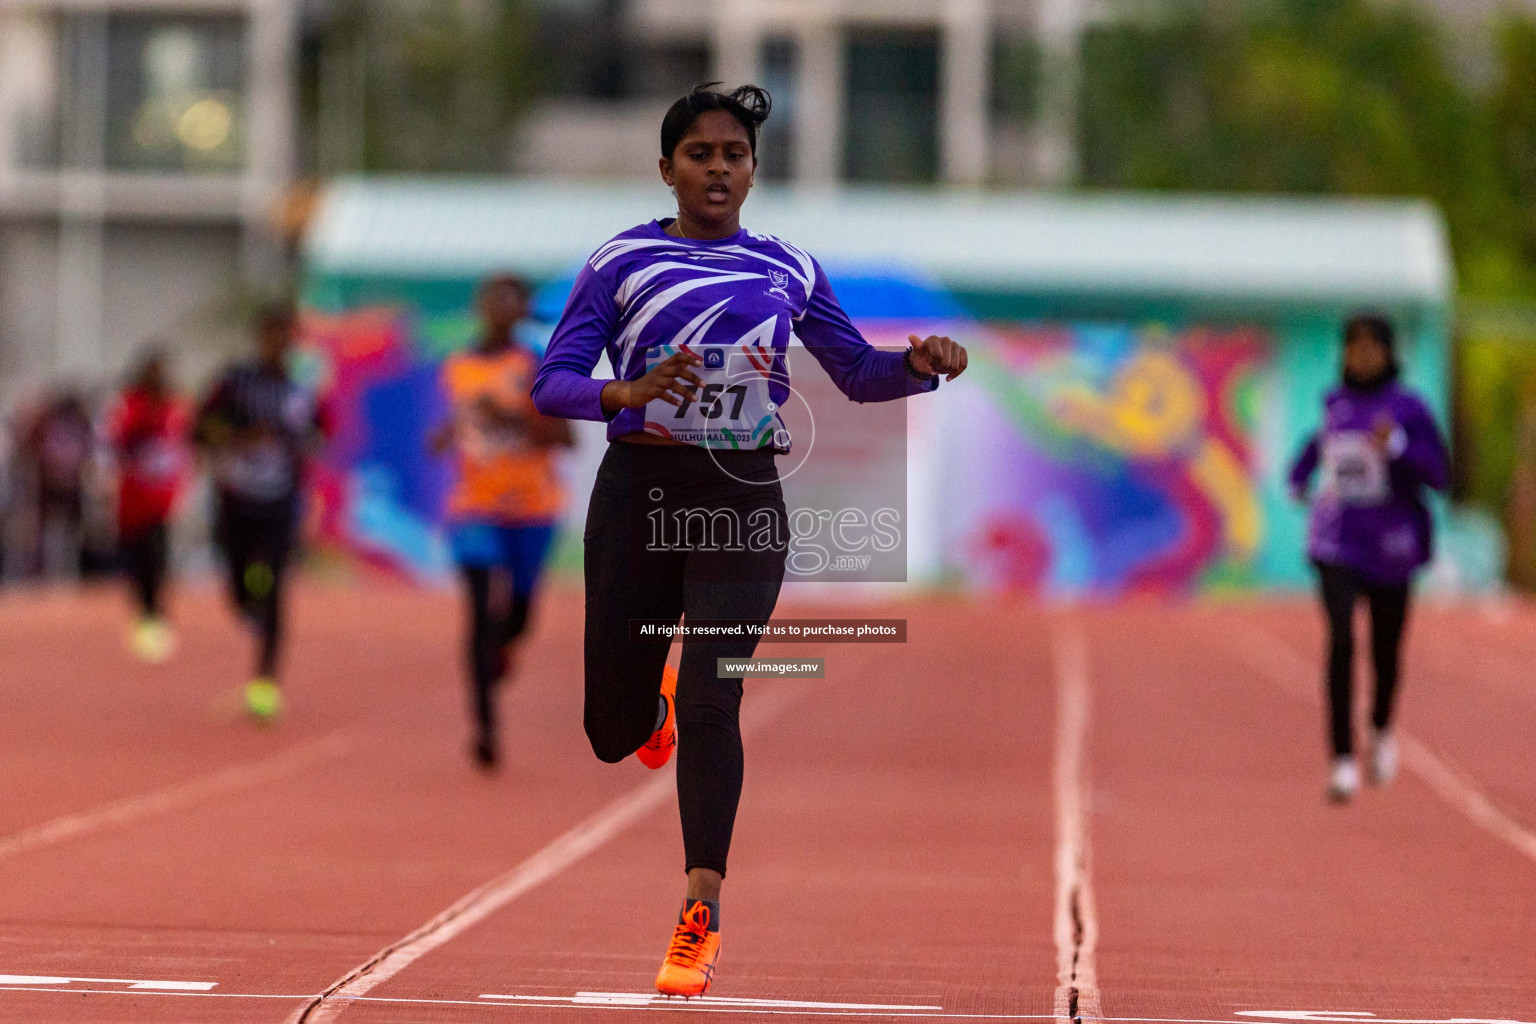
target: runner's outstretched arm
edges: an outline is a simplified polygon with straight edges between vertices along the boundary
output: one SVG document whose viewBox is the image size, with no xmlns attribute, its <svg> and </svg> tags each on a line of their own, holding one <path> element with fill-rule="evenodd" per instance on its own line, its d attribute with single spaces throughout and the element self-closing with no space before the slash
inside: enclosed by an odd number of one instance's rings
<svg viewBox="0 0 1536 1024">
<path fill-rule="evenodd" d="M 1289 482 L 1292 495 L 1299 501 L 1305 498 L 1311 478 L 1319 463 L 1320 454 L 1317 436 L 1313 435 L 1293 463 L 1289 475 Z"/>
<path fill-rule="evenodd" d="M 935 373 L 921 381 L 906 371 L 904 354 L 876 349 L 861 335 L 839 303 L 822 268 L 812 260 L 815 277 L 805 314 L 795 325 L 795 332 L 807 349 L 818 361 L 843 393 L 855 402 L 889 401 L 936 390 L 939 372 L 954 377 L 963 369 L 964 349 L 949 342 L 959 353 L 960 365 L 954 368 L 946 362 L 940 363 Z M 932 366 L 916 365 L 919 372 L 936 369 Z"/>
</svg>

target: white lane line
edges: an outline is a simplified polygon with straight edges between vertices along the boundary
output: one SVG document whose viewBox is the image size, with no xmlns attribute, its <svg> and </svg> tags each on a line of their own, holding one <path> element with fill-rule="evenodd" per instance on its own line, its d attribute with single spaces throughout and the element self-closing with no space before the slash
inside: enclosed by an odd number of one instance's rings
<svg viewBox="0 0 1536 1024">
<path fill-rule="evenodd" d="M 1061 617 L 1052 631 L 1052 650 L 1057 692 L 1053 784 L 1056 818 L 1054 934 L 1058 959 L 1058 978 L 1054 1007 L 1057 1024 L 1072 1024 L 1074 1019 L 1094 1019 L 1100 1016 L 1095 957 L 1098 929 L 1092 885 L 1091 856 L 1087 814 L 1087 734 L 1091 707 L 1088 645 L 1081 621 Z"/>
<path fill-rule="evenodd" d="M 126 798 L 87 811 L 64 816 L 0 839 L 0 859 L 12 856 L 173 811 L 219 796 L 269 782 L 315 764 L 335 759 L 353 748 L 358 742 L 358 727 L 346 727 L 289 748 L 267 758 L 229 767 L 189 782 Z"/>
<path fill-rule="evenodd" d="M 16 975 L 0 975 L 0 986 L 48 986 L 67 985 L 75 983 L 125 985 L 134 990 L 186 991 L 209 991 L 217 986 L 217 982 L 167 981 L 50 976 Z"/>
<path fill-rule="evenodd" d="M 698 999 L 686 1000 L 680 998 L 654 1005 L 584 1004 L 571 1002 L 535 1004 L 541 1009 L 607 1010 L 670 1013 L 719 1013 L 816 1017 L 876 1017 L 885 1019 L 912 1017 L 949 1020 L 1050 1021 L 1054 1016 L 1046 1014 L 977 1013 L 930 1011 L 913 1012 L 828 1010 L 816 1011 L 762 1007 L 724 1006 L 702 1006 Z M 319 998 L 311 995 L 198 992 L 132 992 L 120 989 L 38 988 L 12 988 L 5 991 L 79 995 L 186 996 L 237 999 L 298 1001 Z M 497 1007 L 510 1009 L 533 1008 L 528 1004 L 520 1003 L 453 999 L 361 996 L 351 1001 L 356 1003 L 419 1006 Z M 1252 1022 L 1226 1020 L 1175 1022 L 1171 1024 L 1252 1024 Z M 1532 1022 L 1511 1021 L 1490 1024 L 1536 1024 Z M 1372 1022 L 1372 1024 L 1394 1024 L 1394 1022 Z"/>
<path fill-rule="evenodd" d="M 1486 831 L 1502 840 L 1529 859 L 1536 863 L 1536 833 L 1500 808 L 1463 772 L 1453 766 L 1422 741 L 1398 729 L 1397 735 L 1405 766 L 1422 780 L 1440 797 Z M 1319 688 L 1302 682 L 1310 676 L 1321 678 L 1321 670 L 1309 662 L 1287 643 L 1260 627 L 1248 625 L 1251 643 L 1235 645 L 1233 649 L 1254 668 L 1284 691 L 1313 706 L 1321 706 Z"/>
<path fill-rule="evenodd" d="M 70 987 L 24 986 L 8 986 L 0 990 L 0 1001 L 7 994 L 18 992 L 51 993 L 77 996 L 82 995 L 110 995 L 143 997 L 152 996 L 192 997 L 243 1000 L 272 1000 L 295 1001 L 311 999 L 312 995 L 273 994 L 261 993 L 238 993 L 192 990 L 137 990 L 125 988 L 107 989 L 98 989 Z"/>
<path fill-rule="evenodd" d="M 851 1003 L 760 998 L 704 996 L 691 998 L 682 1003 L 655 992 L 605 992 L 579 991 L 573 996 L 563 996 L 482 994 L 479 998 L 483 1000 L 516 1000 L 534 1002 L 638 1006 L 655 1005 L 705 1005 L 844 1010 L 887 1010 L 904 1011 L 943 1010 L 939 1005 Z"/>
<path fill-rule="evenodd" d="M 1223 1019 L 1111 1017 L 1103 1018 L 1105 1022 L 1133 1022 L 1137 1024 L 1256 1024 L 1264 1024 L 1267 1018 L 1285 1021 L 1331 1022 L 1331 1024 L 1533 1024 L 1531 1022 L 1506 1018 L 1475 1017 L 1439 1018 L 1385 1018 L 1361 1011 L 1234 1011 L 1235 1015 L 1249 1019 L 1239 1022 Z"/>
<path fill-rule="evenodd" d="M 1383 1018 L 1357 1011 L 1238 1011 L 1235 1018 L 1188 1018 L 1104 1017 L 1099 1020 L 1119 1024 L 1264 1024 L 1264 1017 L 1282 1021 L 1310 1021 L 1319 1024 L 1536 1024 L 1536 1020 L 1484 1017 L 1432 1018 Z M 643 1006 L 577 1004 L 566 998 L 565 1008 L 679 1012 L 734 1013 L 839 1017 L 914 1017 L 950 1020 L 991 1020 L 1052 1021 L 1054 1014 L 1028 1014 L 949 1012 L 835 1011 L 811 1013 L 801 1010 L 729 1006 L 709 1007 L 700 1005 L 700 999 L 679 999 Z M 34 987 L 16 987 L 4 991 L 80 995 L 163 996 L 286 1001 L 313 1000 L 317 995 L 196 991 L 133 991 L 125 989 L 93 989 Z M 459 999 L 360 996 L 357 1003 L 432 1006 L 518 1007 L 519 1003 Z M 545 1003 L 542 1008 L 563 1008 L 560 1003 Z"/>
<path fill-rule="evenodd" d="M 470 892 L 421 927 L 387 947 L 331 985 L 326 991 L 290 1016 L 285 1024 L 328 1024 L 338 1018 L 349 1005 L 429 953 L 453 939 L 518 898 L 587 856 L 660 806 L 674 790 L 675 758 L 665 771 L 619 797 L 504 874 Z M 801 687 L 784 687 L 772 690 L 743 709 L 743 732 L 753 731 L 779 715 L 805 692 Z"/>
<path fill-rule="evenodd" d="M 1500 809 L 1464 774 L 1442 759 L 1421 741 L 1410 735 L 1400 735 L 1399 740 L 1405 764 L 1446 801 L 1460 808 L 1471 820 L 1505 841 L 1536 863 L 1536 835 Z"/>
</svg>

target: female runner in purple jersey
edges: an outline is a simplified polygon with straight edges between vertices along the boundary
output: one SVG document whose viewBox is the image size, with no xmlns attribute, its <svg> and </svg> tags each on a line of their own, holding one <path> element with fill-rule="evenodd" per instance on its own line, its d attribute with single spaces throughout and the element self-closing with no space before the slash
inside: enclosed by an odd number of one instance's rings
<svg viewBox="0 0 1536 1024">
<path fill-rule="evenodd" d="M 1345 325 L 1343 383 L 1326 396 L 1323 424 L 1294 463 L 1289 479 L 1295 496 L 1304 500 L 1312 474 L 1321 469 L 1321 482 L 1313 498 L 1309 521 L 1308 555 L 1318 570 L 1329 635 L 1327 681 L 1333 761 L 1328 792 L 1334 802 L 1348 802 L 1359 789 L 1360 775 L 1355 758 L 1352 720 L 1353 608 L 1364 594 L 1371 614 L 1371 652 L 1375 672 L 1370 777 L 1377 785 L 1389 782 L 1397 771 L 1398 749 L 1390 729 L 1399 674 L 1399 653 L 1408 610 L 1411 576 L 1431 558 L 1432 521 L 1423 500 L 1425 487 L 1443 490 L 1449 485 L 1449 459 L 1444 441 L 1424 401 L 1399 383 L 1394 331 L 1389 321 L 1377 315 L 1357 315 Z"/>
<path fill-rule="evenodd" d="M 946 337 L 913 338 L 905 354 L 877 351 L 853 328 L 815 259 L 789 243 L 741 228 L 738 216 L 756 172 L 756 132 L 770 111 L 769 95 L 753 85 L 722 94 L 709 84 L 674 103 L 661 124 L 660 177 L 676 194 L 678 215 L 628 229 L 600 248 L 580 272 L 535 381 L 533 401 L 545 415 L 607 421 L 610 444 L 595 482 L 585 528 L 585 728 L 598 758 L 613 763 L 635 753 L 650 767 L 661 767 L 677 745 L 677 779 L 688 883 L 682 913 L 655 985 L 664 994 L 697 995 L 708 989 L 719 953 L 719 894 L 742 783 L 741 680 L 716 678 L 716 658 L 750 658 L 756 639 L 685 640 L 676 676 L 666 664 L 670 638 L 632 638 L 629 620 L 765 622 L 773 612 L 784 573 L 788 533 L 774 455 L 788 451 L 791 439 L 778 412 L 790 393 L 785 355 L 791 329 L 849 399 L 862 402 L 898 399 L 936 389 L 940 374 L 952 379 L 966 368 L 966 350 Z M 651 537 L 653 523 L 686 522 L 686 536 Z M 594 380 L 591 372 L 605 351 L 614 369 L 615 380 Z"/>
</svg>

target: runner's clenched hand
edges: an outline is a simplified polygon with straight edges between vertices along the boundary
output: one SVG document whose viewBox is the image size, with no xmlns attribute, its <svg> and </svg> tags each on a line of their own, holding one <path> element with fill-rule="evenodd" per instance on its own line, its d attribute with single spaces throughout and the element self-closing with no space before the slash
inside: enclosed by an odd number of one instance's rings
<svg viewBox="0 0 1536 1024">
<path fill-rule="evenodd" d="M 681 404 L 683 399 L 692 398 L 696 386 L 703 386 L 703 380 L 693 372 L 692 367 L 702 365 L 703 360 L 697 355 L 687 351 L 679 351 L 657 365 L 640 378 L 630 381 L 609 381 L 601 391 L 601 403 L 605 413 L 611 413 L 623 408 L 640 408 L 659 398 L 675 406 Z"/>
<path fill-rule="evenodd" d="M 968 362 L 966 348 L 948 338 L 941 336 L 929 336 L 923 339 L 912 333 L 909 337 L 912 367 L 919 373 L 931 375 L 944 374 L 947 380 L 952 380 L 963 372 Z"/>
<path fill-rule="evenodd" d="M 1391 439 L 1397 423 L 1389 416 L 1384 415 L 1376 420 L 1371 435 L 1373 442 L 1379 451 L 1385 452 L 1389 451 Z"/>
</svg>

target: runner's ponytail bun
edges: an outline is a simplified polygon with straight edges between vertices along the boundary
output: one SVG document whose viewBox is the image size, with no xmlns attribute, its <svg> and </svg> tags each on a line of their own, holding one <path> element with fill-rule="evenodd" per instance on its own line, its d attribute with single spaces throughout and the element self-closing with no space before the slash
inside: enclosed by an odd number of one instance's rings
<svg viewBox="0 0 1536 1024">
<path fill-rule="evenodd" d="M 759 126 L 767 120 L 770 114 L 772 103 L 770 94 L 764 89 L 755 85 L 747 84 L 741 86 L 732 92 L 730 97 L 753 121 L 755 126 Z"/>
<path fill-rule="evenodd" d="M 767 90 L 755 85 L 743 85 L 729 94 L 717 91 L 718 81 L 698 85 L 687 95 L 676 101 L 669 109 L 662 122 L 660 137 L 662 156 L 671 159 L 676 148 L 700 115 L 710 110 L 723 110 L 736 118 L 746 131 L 750 147 L 755 158 L 757 130 L 767 119 L 771 110 L 771 97 Z"/>
</svg>

